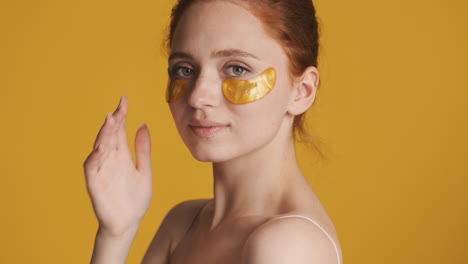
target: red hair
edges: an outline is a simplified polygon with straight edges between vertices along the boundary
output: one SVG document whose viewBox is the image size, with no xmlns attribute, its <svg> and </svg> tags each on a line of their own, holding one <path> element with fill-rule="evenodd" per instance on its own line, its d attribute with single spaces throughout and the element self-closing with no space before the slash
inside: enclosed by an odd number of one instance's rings
<svg viewBox="0 0 468 264">
<path fill-rule="evenodd" d="M 261 20 L 267 33 L 281 44 L 289 59 L 289 68 L 291 76 L 298 77 L 310 66 L 317 67 L 317 63 L 319 46 L 319 32 L 315 9 L 311 0 L 257 0 L 253 1 L 237 0 L 230 0 L 230 1 L 245 7 Z M 207 0 L 179 0 L 172 10 L 169 35 L 167 40 L 168 48 L 170 49 L 172 39 L 177 25 L 185 11 L 196 1 L 209 1 Z M 306 141 L 309 136 L 304 127 L 305 113 L 295 116 L 293 127 L 296 134 Z"/>
</svg>

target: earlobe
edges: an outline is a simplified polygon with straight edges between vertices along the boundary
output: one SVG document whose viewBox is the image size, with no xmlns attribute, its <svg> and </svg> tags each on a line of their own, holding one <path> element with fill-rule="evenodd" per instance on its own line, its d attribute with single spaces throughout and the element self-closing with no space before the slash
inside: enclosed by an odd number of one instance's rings
<svg viewBox="0 0 468 264">
<path fill-rule="evenodd" d="M 294 86 L 289 108 L 288 113 L 295 116 L 304 113 L 313 103 L 315 99 L 316 93 L 319 83 L 319 73 L 317 67 L 311 66 L 306 69 L 302 75 L 295 80 L 293 84 Z"/>
</svg>

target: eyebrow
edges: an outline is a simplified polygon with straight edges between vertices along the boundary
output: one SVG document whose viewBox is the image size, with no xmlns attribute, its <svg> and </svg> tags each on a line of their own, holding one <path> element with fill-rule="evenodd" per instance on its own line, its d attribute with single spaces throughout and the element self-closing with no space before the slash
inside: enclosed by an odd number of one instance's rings
<svg viewBox="0 0 468 264">
<path fill-rule="evenodd" d="M 249 57 L 254 58 L 258 60 L 258 57 L 250 53 L 237 49 L 225 49 L 227 50 L 222 50 L 216 51 L 212 53 L 212 57 L 241 57 Z M 182 52 L 175 52 L 170 55 L 168 60 L 170 61 L 174 59 L 182 59 L 193 60 L 193 58 L 190 54 Z"/>
<path fill-rule="evenodd" d="M 227 50 L 222 50 L 214 52 L 212 54 L 213 57 L 231 57 L 235 56 L 242 57 L 249 57 L 253 58 L 258 59 L 258 57 L 250 53 L 237 49 L 225 49 Z"/>
<path fill-rule="evenodd" d="M 193 60 L 193 58 L 190 54 L 182 52 L 174 52 L 176 53 L 171 53 L 171 55 L 170 55 L 168 60 L 170 61 L 174 59 L 184 59 Z"/>
</svg>

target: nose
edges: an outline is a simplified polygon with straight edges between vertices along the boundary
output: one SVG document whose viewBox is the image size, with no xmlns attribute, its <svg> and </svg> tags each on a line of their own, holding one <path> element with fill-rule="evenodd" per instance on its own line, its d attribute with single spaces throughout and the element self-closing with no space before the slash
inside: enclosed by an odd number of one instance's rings
<svg viewBox="0 0 468 264">
<path fill-rule="evenodd" d="M 194 82 L 189 94 L 188 103 L 192 108 L 199 109 L 209 107 L 214 107 L 218 105 L 220 101 L 222 96 L 221 81 L 213 75 L 207 74 L 200 74 Z"/>
</svg>

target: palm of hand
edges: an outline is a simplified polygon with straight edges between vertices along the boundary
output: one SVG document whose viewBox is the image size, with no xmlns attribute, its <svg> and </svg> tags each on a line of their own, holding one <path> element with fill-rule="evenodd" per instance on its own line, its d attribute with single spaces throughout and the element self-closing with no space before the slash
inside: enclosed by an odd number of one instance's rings
<svg viewBox="0 0 468 264">
<path fill-rule="evenodd" d="M 150 152 L 150 135 L 147 127 L 143 126 L 138 130 L 135 140 L 136 164 L 134 164 L 128 144 L 125 128 L 126 115 L 128 106 L 125 98 L 123 97 L 119 106 L 113 114 L 109 113 L 96 139 L 93 152 L 89 155 L 84 164 L 87 186 L 100 227 L 115 235 L 121 234 L 138 225 L 149 207 L 152 194 L 152 174 Z"/>
</svg>

